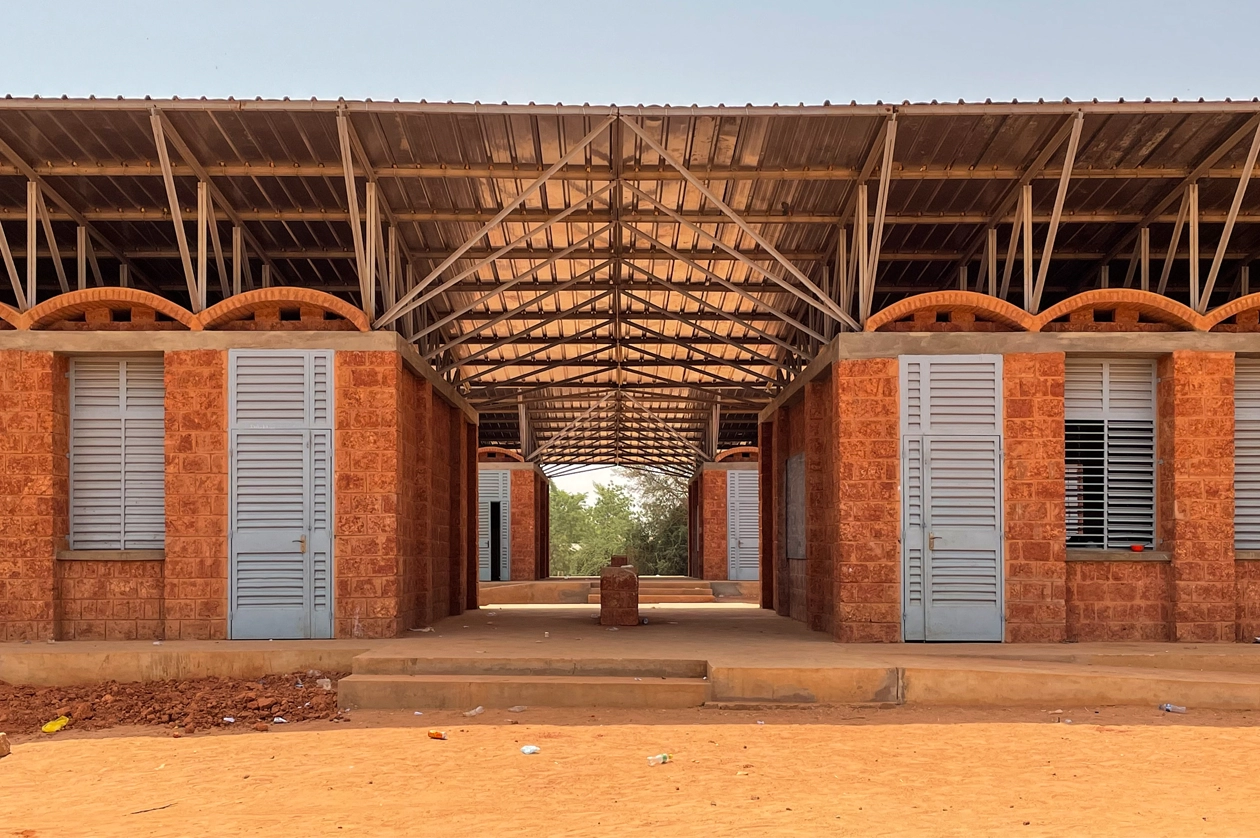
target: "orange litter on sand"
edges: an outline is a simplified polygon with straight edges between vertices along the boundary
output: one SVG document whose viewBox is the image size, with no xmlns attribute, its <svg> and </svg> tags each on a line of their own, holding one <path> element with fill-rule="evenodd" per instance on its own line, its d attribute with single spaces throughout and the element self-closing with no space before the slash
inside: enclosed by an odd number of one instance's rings
<svg viewBox="0 0 1260 838">
<path fill-rule="evenodd" d="M 444 731 L 433 729 L 428 730 L 428 738 L 438 740 L 444 740 L 448 739 L 448 734 Z"/>
</svg>

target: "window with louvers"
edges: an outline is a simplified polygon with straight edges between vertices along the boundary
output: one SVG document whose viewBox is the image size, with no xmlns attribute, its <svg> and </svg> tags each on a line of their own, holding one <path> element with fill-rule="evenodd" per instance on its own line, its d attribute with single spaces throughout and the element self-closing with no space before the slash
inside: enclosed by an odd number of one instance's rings
<svg viewBox="0 0 1260 838">
<path fill-rule="evenodd" d="M 165 535 L 164 386 L 163 359 L 159 357 L 73 358 L 69 368 L 70 412 L 70 548 L 79 550 L 162 549 Z"/>
<path fill-rule="evenodd" d="M 1148 549 L 1154 545 L 1155 515 L 1155 369 L 1154 360 L 1069 358 L 1066 364 L 1065 391 L 1065 442 L 1066 526 L 1068 547 L 1126 549 L 1137 543 Z"/>
<path fill-rule="evenodd" d="M 1260 358 L 1235 358 L 1235 547 L 1241 550 L 1260 550 Z"/>
</svg>

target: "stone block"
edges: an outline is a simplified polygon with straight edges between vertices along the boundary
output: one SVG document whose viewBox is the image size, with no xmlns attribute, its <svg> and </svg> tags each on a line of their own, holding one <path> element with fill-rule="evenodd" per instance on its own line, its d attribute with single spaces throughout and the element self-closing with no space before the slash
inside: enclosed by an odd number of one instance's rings
<svg viewBox="0 0 1260 838">
<path fill-rule="evenodd" d="M 600 583 L 600 624 L 606 626 L 631 626 L 639 624 L 638 605 L 638 575 L 632 566 L 607 566 L 601 570 Z"/>
</svg>

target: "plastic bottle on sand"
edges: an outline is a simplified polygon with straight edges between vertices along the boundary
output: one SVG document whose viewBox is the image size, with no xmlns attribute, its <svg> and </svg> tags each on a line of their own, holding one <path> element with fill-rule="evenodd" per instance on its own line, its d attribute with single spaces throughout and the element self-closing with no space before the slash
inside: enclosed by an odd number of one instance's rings
<svg viewBox="0 0 1260 838">
<path fill-rule="evenodd" d="M 1185 714 L 1187 710 L 1186 706 L 1181 706 L 1170 703 L 1160 704 L 1158 709 L 1165 712 L 1181 714 Z"/>
<path fill-rule="evenodd" d="M 648 757 L 648 765 L 653 766 L 663 764 L 672 761 L 674 755 L 666 753 L 660 754 Z"/>
</svg>

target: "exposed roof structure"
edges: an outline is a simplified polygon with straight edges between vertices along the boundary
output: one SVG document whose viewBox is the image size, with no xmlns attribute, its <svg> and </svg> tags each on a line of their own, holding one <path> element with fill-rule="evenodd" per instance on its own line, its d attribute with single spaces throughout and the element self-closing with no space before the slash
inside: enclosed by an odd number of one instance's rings
<svg viewBox="0 0 1260 838">
<path fill-rule="evenodd" d="M 1245 190 L 1260 147 L 1260 102 L 926 104 L 775 107 L 614 107 L 307 101 L 28 99 L 0 99 L 0 228 L 6 257 L 0 299 L 21 311 L 73 287 L 123 283 L 160 294 L 196 313 L 234 294 L 269 285 L 323 289 L 363 310 L 376 329 L 397 329 L 482 412 L 482 444 L 519 448 L 551 470 L 603 462 L 690 471 L 696 460 L 756 439 L 756 413 L 840 330 L 858 330 L 872 314 L 912 294 L 959 288 L 1002 298 L 1033 314 L 1075 293 L 1102 286 L 1144 288 L 1176 298 L 1200 313 L 1250 291 L 1247 266 L 1260 254 L 1260 194 Z"/>
</svg>

